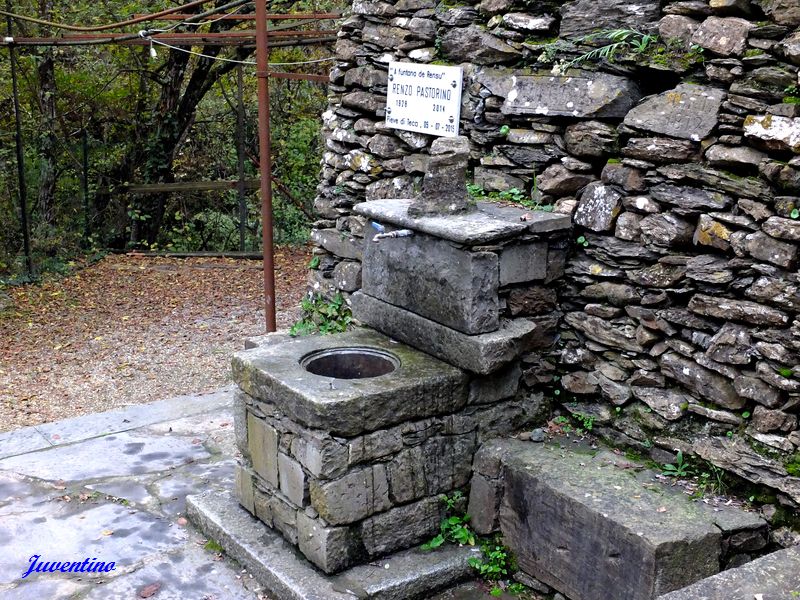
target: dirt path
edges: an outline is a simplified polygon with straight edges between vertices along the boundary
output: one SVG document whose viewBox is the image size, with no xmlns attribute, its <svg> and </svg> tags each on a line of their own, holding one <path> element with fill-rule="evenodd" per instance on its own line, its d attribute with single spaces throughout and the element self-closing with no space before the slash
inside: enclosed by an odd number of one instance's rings
<svg viewBox="0 0 800 600">
<path fill-rule="evenodd" d="M 259 261 L 201 258 L 183 259 L 111 256 L 66 278 L 7 290 L 15 305 L 0 318 L 0 431 L 156 400 L 185 393 L 209 391 L 228 383 L 230 353 L 241 348 L 244 337 L 264 333 L 264 326 L 261 265 Z M 298 317 L 298 306 L 305 289 L 306 265 L 310 257 L 307 249 L 277 249 L 276 254 L 277 312 L 278 329 L 289 326 Z"/>
</svg>

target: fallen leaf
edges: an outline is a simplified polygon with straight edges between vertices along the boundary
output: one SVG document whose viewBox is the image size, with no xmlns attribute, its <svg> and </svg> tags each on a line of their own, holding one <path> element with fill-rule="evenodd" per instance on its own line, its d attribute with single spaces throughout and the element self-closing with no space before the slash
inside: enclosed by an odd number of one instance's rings
<svg viewBox="0 0 800 600">
<path fill-rule="evenodd" d="M 660 506 L 662 507 L 657 508 L 657 512 L 662 513 L 663 513 L 667 512 L 667 508 L 664 506 Z"/>
<path fill-rule="evenodd" d="M 188 520 L 186 518 L 182 517 L 181 517 L 177 519 L 177 524 L 182 527 L 187 525 L 188 524 Z"/>
<path fill-rule="evenodd" d="M 155 582 L 144 586 L 139 589 L 138 594 L 139 598 L 149 598 L 155 595 L 160 590 L 162 586 L 161 582 Z"/>
<path fill-rule="evenodd" d="M 106 530 L 101 531 L 101 535 L 104 536 L 110 536 L 114 534 L 113 530 L 106 529 Z"/>
</svg>

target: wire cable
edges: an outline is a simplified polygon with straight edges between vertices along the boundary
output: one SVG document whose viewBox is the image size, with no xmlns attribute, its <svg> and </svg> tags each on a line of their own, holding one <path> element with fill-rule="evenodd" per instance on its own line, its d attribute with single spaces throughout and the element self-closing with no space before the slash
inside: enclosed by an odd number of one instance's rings
<svg viewBox="0 0 800 600">
<path fill-rule="evenodd" d="M 209 55 L 199 52 L 173 45 L 148 36 L 146 31 L 142 31 L 138 34 L 143 38 L 154 44 L 196 56 L 217 61 L 246 65 L 256 65 L 256 61 L 239 60 Z M 327 57 L 319 59 L 314 59 L 305 61 L 287 62 L 270 62 L 268 66 L 295 66 L 320 63 L 337 60 L 336 57 Z"/>
<path fill-rule="evenodd" d="M 1 15 L 50 27 L 72 31 L 89 32 L 101 31 L 118 28 L 147 21 L 157 20 L 159 17 L 175 13 L 211 2 L 213 0 L 194 0 L 186 4 L 154 13 L 115 23 L 97 26 L 87 27 L 60 23 L 0 10 Z M 243 0 L 241 4 L 251 1 L 252 0 Z"/>
</svg>

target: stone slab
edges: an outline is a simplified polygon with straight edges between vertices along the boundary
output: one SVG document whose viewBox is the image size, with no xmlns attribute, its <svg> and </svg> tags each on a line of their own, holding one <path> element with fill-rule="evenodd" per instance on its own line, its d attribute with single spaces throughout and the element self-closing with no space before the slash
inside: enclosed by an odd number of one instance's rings
<svg viewBox="0 0 800 600">
<path fill-rule="evenodd" d="M 35 463 L 36 478 L 5 470 L 0 471 L 0 589 L 0 598 L 25 600 L 36 598 L 138 598 L 147 585 L 157 583 L 161 586 L 154 598 L 222 598 L 238 600 L 268 598 L 257 593 L 258 583 L 239 566 L 201 547 L 205 543 L 192 528 L 175 519 L 176 512 L 182 511 L 185 493 L 231 488 L 232 453 L 234 436 L 229 391 L 217 410 L 190 416 L 202 403 L 186 402 L 189 396 L 51 424 L 55 430 L 74 433 L 71 442 L 53 447 L 45 440 L 45 450 L 7 459 Z M 166 447 L 152 441 L 159 437 L 170 443 L 178 438 L 202 451 L 203 446 L 219 448 L 220 453 L 187 455 L 185 460 L 173 460 L 177 454 L 156 458 L 162 471 L 130 476 L 128 462 L 136 468 L 139 454 L 124 454 L 124 450 L 138 449 L 125 444 L 143 442 L 142 455 L 150 449 L 161 453 Z M 114 571 L 102 574 L 38 573 L 20 580 L 31 555 L 37 553 L 45 560 L 71 561 L 94 556 L 117 563 Z M 115 451 L 103 452 L 98 432 L 109 426 L 136 427 L 136 431 L 112 434 Z M 81 456 L 86 465 L 85 479 L 62 480 L 62 463 L 72 473 Z M 85 423 L 84 435 L 93 439 L 76 442 L 81 433 L 73 423 Z"/>
<path fill-rule="evenodd" d="M 533 348 L 538 332 L 537 324 L 527 319 L 504 320 L 497 331 L 470 336 L 360 292 L 356 292 L 351 299 L 354 315 L 359 321 L 403 342 L 410 344 L 459 368 L 485 376 L 499 369 Z"/>
<path fill-rule="evenodd" d="M 207 459 L 210 455 L 201 444 L 192 442 L 188 437 L 147 434 L 140 432 L 121 432 L 62 447 L 55 447 L 28 454 L 15 456 L 0 460 L 0 471 L 10 471 L 45 480 L 77 481 L 160 472 L 182 466 L 193 461 Z"/>
<path fill-rule="evenodd" d="M 513 77 L 512 86 L 501 109 L 504 115 L 521 115 L 566 116 L 579 118 L 614 117 L 623 118 L 641 97 L 641 93 L 637 85 L 630 79 L 614 75 L 571 70 L 564 76 L 546 75 L 524 76 Z"/>
<path fill-rule="evenodd" d="M 624 124 L 640 130 L 668 135 L 674 137 L 691 140 L 698 142 L 708 136 L 717 124 L 717 117 L 724 95 L 719 89 L 691 84 L 680 84 L 674 89 L 648 98 L 634 108 L 625 116 Z"/>
<path fill-rule="evenodd" d="M 249 515 L 229 493 L 205 493 L 187 498 L 189 516 L 206 535 L 218 541 L 229 555 L 246 567 L 279 600 L 342 600 L 367 599 L 398 600 L 424 597 L 426 593 L 445 588 L 469 577 L 468 558 L 477 554 L 477 549 L 468 547 L 444 547 L 432 553 L 424 553 L 416 549 L 402 552 L 370 564 L 356 567 L 332 577 L 323 576 L 278 534 Z"/>
<path fill-rule="evenodd" d="M 52 445 L 45 435 L 38 430 L 36 426 L 32 426 L 14 430 L 0 434 L 0 458 L 4 458 L 51 447 Z"/>
<path fill-rule="evenodd" d="M 800 594 L 800 548 L 794 547 L 775 552 L 750 562 L 740 567 L 727 570 L 682 589 L 660 596 L 657 600 L 787 600 Z"/>
<path fill-rule="evenodd" d="M 543 242 L 509 245 L 505 246 L 500 255 L 499 270 L 500 286 L 516 283 L 526 283 L 545 279 L 547 275 L 548 244 Z"/>
<path fill-rule="evenodd" d="M 128 571 L 156 555 L 182 546 L 188 539 L 187 530 L 171 525 L 163 519 L 145 511 L 133 510 L 120 504 L 110 503 L 96 505 L 89 503 L 67 503 L 50 500 L 53 510 L 42 504 L 34 505 L 36 512 L 20 512 L 3 516 L 0 526 L 0 538 L 3 544 L 3 551 L 0 555 L 0 581 L 6 582 L 18 580 L 26 569 L 31 555 L 39 554 L 43 560 L 74 560 L 95 557 L 103 561 L 114 561 L 118 571 Z M 93 574 L 88 577 L 92 579 L 103 575 Z"/>
<path fill-rule="evenodd" d="M 372 296 L 404 308 L 467 334 L 483 333 L 496 330 L 499 326 L 498 277 L 498 255 L 490 252 L 470 252 L 434 237 L 421 233 L 408 237 L 388 239 L 366 245 L 363 271 L 363 291 Z"/>
<path fill-rule="evenodd" d="M 490 203 L 478 202 L 476 211 L 460 215 L 412 217 L 407 214 L 411 199 L 382 199 L 358 204 L 353 208 L 354 212 L 378 222 L 414 230 L 457 243 L 469 246 L 493 243 L 528 233 L 544 233 L 569 230 L 571 223 L 569 216 L 539 211 L 529 211 L 512 207 L 501 207 Z M 529 214 L 527 221 L 522 221 L 521 216 Z"/>
<path fill-rule="evenodd" d="M 228 386 L 212 393 L 181 396 L 155 402 L 127 407 L 122 409 L 87 415 L 7 432 L 0 434 L 0 459 L 47 448 L 76 442 L 113 433 L 131 430 L 144 426 L 214 411 L 229 406 L 233 396 L 233 386 Z"/>
<path fill-rule="evenodd" d="M 247 394 L 267 402 L 305 426 L 327 430 L 336 435 L 353 436 L 408 420 L 457 411 L 467 400 L 467 379 L 464 373 L 443 362 L 369 329 L 357 329 L 346 333 L 324 336 L 306 336 L 281 344 L 253 349 L 235 354 L 232 361 L 233 378 Z M 391 373 L 377 377 L 358 379 L 338 379 L 312 374 L 301 367 L 300 360 L 313 352 L 342 347 L 365 347 L 387 352 L 400 359 L 399 367 Z"/>
<path fill-rule="evenodd" d="M 141 599 L 140 593 L 149 585 L 160 584 L 158 591 L 153 596 L 154 600 L 185 600 L 196 599 L 253 600 L 256 595 L 244 588 L 241 579 L 249 575 L 243 575 L 225 561 L 215 560 L 214 553 L 204 549 L 196 543 L 189 543 L 180 549 L 149 561 L 141 568 L 125 576 L 117 578 L 101 586 L 95 586 L 86 596 L 81 596 L 81 600 L 108 600 L 112 598 Z"/>
<path fill-rule="evenodd" d="M 722 535 L 712 513 L 665 486 L 646 486 L 627 469 L 615 466 L 620 458 L 609 452 L 592 453 L 588 447 L 583 451 L 566 450 L 558 444 L 537 444 L 509 441 L 498 444 L 498 455 L 503 456 L 505 491 L 500 510 L 500 525 L 506 544 L 514 550 L 522 570 L 572 598 L 584 600 L 607 600 L 609 590 L 614 590 L 614 596 L 628 600 L 648 600 L 718 572 Z"/>
</svg>

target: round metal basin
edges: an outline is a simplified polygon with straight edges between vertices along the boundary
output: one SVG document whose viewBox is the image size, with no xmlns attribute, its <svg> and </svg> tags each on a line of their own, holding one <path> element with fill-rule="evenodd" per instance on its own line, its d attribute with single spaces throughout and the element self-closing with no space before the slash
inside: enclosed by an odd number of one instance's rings
<svg viewBox="0 0 800 600">
<path fill-rule="evenodd" d="M 345 347 L 322 350 L 309 354 L 302 358 L 300 364 L 307 371 L 313 374 L 338 379 L 360 379 L 376 377 L 388 374 L 396 370 L 400 365 L 399 359 L 391 353 L 372 348 L 360 347 Z"/>
</svg>

